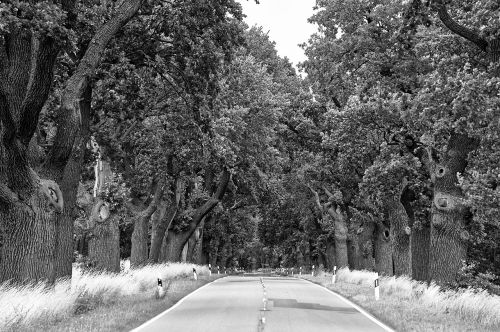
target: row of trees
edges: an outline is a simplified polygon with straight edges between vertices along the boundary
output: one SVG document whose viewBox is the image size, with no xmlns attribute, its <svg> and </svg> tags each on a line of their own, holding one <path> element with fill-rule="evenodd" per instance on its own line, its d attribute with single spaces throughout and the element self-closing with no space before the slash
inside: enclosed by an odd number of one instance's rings
<svg viewBox="0 0 500 332">
<path fill-rule="evenodd" d="M 318 11 L 311 19 L 320 29 L 304 46 L 308 59 L 303 66 L 316 101 L 314 110 L 304 110 L 297 135 L 296 166 L 281 191 L 289 194 L 283 203 L 271 208 L 263 232 L 282 227 L 273 215 L 287 212 L 296 223 L 287 225 L 287 232 L 282 239 L 273 239 L 266 243 L 286 249 L 285 258 L 300 264 L 296 251 L 309 255 L 322 264 L 375 270 L 387 275 L 410 275 L 419 280 L 434 280 L 442 283 L 459 282 L 498 283 L 500 270 L 498 209 L 499 197 L 498 187 L 499 81 L 498 73 L 499 39 L 498 4 L 490 1 L 429 2 L 413 1 L 404 2 L 388 1 L 317 1 Z M 302 243 L 300 247 L 283 244 L 282 240 L 295 236 L 294 244 Z"/>
<path fill-rule="evenodd" d="M 1 231 L 0 281 L 49 280 L 69 276 L 75 251 L 86 256 L 91 267 L 118 272 L 120 256 L 136 266 L 152 262 L 184 260 L 207 264 L 251 268 L 263 266 L 344 266 L 447 283 L 459 280 L 485 284 L 500 283 L 498 164 L 499 120 L 499 38 L 498 5 L 491 1 L 425 2 L 415 0 L 402 3 L 394 0 L 318 1 L 316 14 L 310 19 L 319 29 L 304 46 L 308 60 L 301 65 L 308 77 L 298 77 L 288 60 L 279 57 L 272 42 L 260 28 L 247 28 L 242 22 L 241 6 L 232 0 L 192 0 L 180 2 L 127 0 L 117 1 L 3 2 L 0 47 L 1 82 L 0 209 Z"/>
</svg>

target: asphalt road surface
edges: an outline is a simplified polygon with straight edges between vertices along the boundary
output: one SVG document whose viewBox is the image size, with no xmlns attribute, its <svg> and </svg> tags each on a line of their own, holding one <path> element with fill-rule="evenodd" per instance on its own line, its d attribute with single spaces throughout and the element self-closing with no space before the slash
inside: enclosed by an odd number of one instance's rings
<svg viewBox="0 0 500 332">
<path fill-rule="evenodd" d="M 134 330 L 132 332 L 158 331 L 178 332 L 220 332 L 224 331 L 239 332 L 281 332 L 305 332 L 340 331 L 363 332 L 392 331 L 391 329 L 364 312 L 360 311 L 347 301 L 322 287 L 300 279 L 273 277 L 225 277 L 201 288 L 187 296 L 171 308 Z"/>
</svg>

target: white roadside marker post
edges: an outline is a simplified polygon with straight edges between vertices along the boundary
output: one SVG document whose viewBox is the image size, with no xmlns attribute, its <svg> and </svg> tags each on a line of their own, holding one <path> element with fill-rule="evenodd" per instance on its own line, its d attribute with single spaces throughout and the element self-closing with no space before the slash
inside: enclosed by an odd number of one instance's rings
<svg viewBox="0 0 500 332">
<path fill-rule="evenodd" d="M 195 268 L 193 268 L 193 276 L 194 280 L 197 280 L 197 273 Z"/>
<path fill-rule="evenodd" d="M 159 276 L 157 279 L 157 288 L 156 297 L 157 299 L 162 298 L 165 294 L 164 288 L 163 287 L 162 280 Z"/>
<path fill-rule="evenodd" d="M 220 270 L 218 265 L 217 267 L 217 272 L 218 276 L 220 274 Z"/>
<path fill-rule="evenodd" d="M 377 273 L 377 277 L 374 282 L 374 286 L 375 300 L 377 300 L 378 301 L 380 297 L 379 282 L 378 274 Z"/>
<path fill-rule="evenodd" d="M 212 274 L 211 269 L 211 264 L 208 264 L 209 272 L 209 276 L 213 275 Z"/>
<path fill-rule="evenodd" d="M 300 266 L 299 269 L 299 276 L 301 276 L 302 272 L 302 266 Z"/>
<path fill-rule="evenodd" d="M 334 266 L 333 271 L 332 279 L 332 283 L 333 285 L 336 281 L 336 274 L 337 266 Z"/>
<path fill-rule="evenodd" d="M 314 273 L 315 265 L 312 265 L 311 276 L 314 276 Z"/>
</svg>

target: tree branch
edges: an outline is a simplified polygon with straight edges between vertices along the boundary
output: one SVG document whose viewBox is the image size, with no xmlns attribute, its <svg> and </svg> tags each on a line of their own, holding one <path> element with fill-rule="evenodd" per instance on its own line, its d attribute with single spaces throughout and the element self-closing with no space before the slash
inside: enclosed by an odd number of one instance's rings
<svg viewBox="0 0 500 332">
<path fill-rule="evenodd" d="M 166 182 L 165 178 L 162 178 L 157 184 L 152 201 L 150 203 L 146 209 L 141 212 L 142 217 L 147 217 L 149 218 L 156 210 L 165 188 Z"/>
<path fill-rule="evenodd" d="M 61 106 L 58 113 L 57 122 L 57 131 L 52 148 L 48 157 L 46 168 L 56 170 L 63 169 L 67 162 L 73 149 L 75 139 L 78 135 L 81 125 L 81 117 L 80 110 L 78 106 L 79 100 L 82 96 L 85 89 L 99 64 L 105 49 L 113 36 L 133 17 L 140 7 L 142 0 L 124 0 L 111 19 L 101 26 L 92 39 L 74 74 L 70 77 L 62 94 Z"/>
<path fill-rule="evenodd" d="M 32 81 L 21 106 L 20 115 L 21 117 L 18 136 L 22 144 L 28 146 L 31 139 L 37 128 L 38 124 L 39 115 L 48 97 L 52 83 L 54 72 L 54 67 L 58 51 L 53 39 L 48 37 L 39 43 L 39 44 Z"/>
<path fill-rule="evenodd" d="M 468 40 L 473 43 L 477 46 L 484 52 L 488 52 L 488 42 L 484 39 L 479 36 L 479 34 L 470 29 L 459 24 L 454 20 L 452 19 L 447 10 L 446 6 L 443 2 L 443 0 L 434 0 L 434 6 L 437 12 L 440 19 L 445 26 L 454 33 Z"/>
<path fill-rule="evenodd" d="M 315 197 L 315 201 L 317 206 L 320 210 L 321 211 L 323 210 L 323 206 L 321 204 L 318 192 L 313 189 L 310 185 L 307 185 L 307 186 L 313 194 Z"/>
</svg>

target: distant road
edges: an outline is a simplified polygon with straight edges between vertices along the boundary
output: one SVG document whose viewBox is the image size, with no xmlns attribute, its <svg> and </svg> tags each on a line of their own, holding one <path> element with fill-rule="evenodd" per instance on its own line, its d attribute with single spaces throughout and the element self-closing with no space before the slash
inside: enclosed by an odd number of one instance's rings
<svg viewBox="0 0 500 332">
<path fill-rule="evenodd" d="M 294 278 L 264 277 L 232 277 L 220 279 L 192 293 L 168 310 L 137 328 L 134 332 L 156 331 L 181 332 L 219 332 L 223 331 L 240 332 L 255 332 L 259 331 L 274 332 L 288 332 L 357 331 L 364 332 L 393 331 L 372 317 L 359 311 L 350 304 L 324 288 L 306 281 Z M 263 302 L 264 292 L 268 302 Z"/>
</svg>

